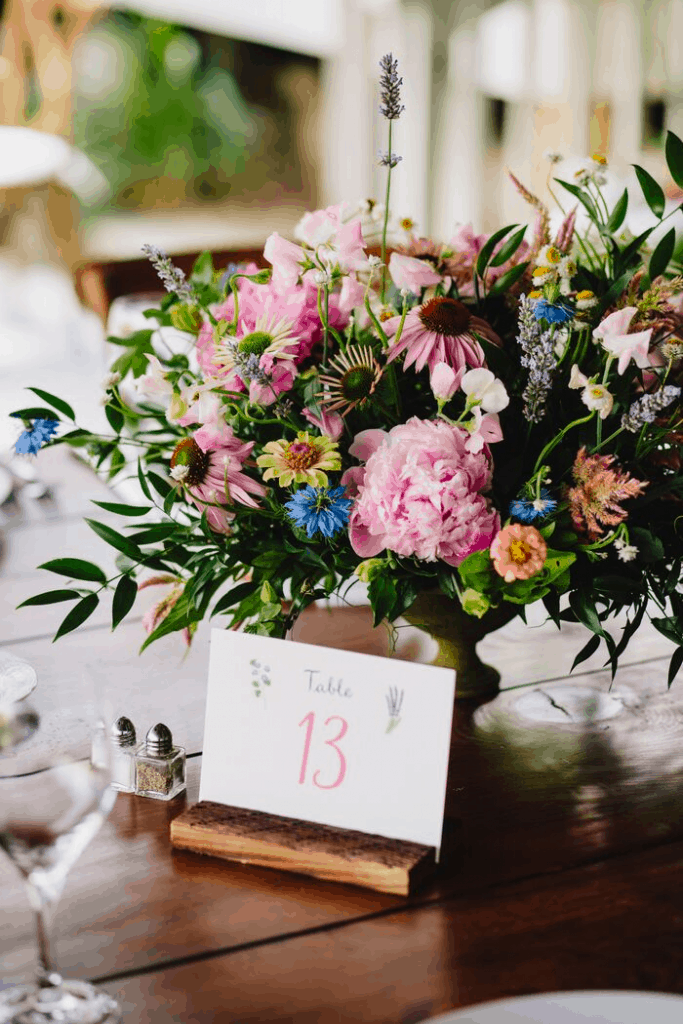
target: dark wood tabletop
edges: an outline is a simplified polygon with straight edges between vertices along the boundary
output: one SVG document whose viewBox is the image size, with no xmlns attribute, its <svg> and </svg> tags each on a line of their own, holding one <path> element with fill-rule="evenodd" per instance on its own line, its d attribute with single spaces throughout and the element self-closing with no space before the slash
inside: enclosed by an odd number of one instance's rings
<svg viewBox="0 0 683 1024">
<path fill-rule="evenodd" d="M 179 636 L 166 637 L 139 657 L 142 613 L 156 597 L 152 588 L 143 592 L 129 621 L 112 634 L 106 604 L 78 633 L 50 643 L 65 606 L 13 610 L 22 599 L 48 588 L 47 574 L 35 566 L 61 554 L 106 561 L 107 549 L 82 521 L 82 515 L 110 518 L 89 500 L 106 498 L 108 489 L 65 451 L 42 452 L 36 466 L 52 488 L 52 497 L 5 506 L 0 569 L 0 646 L 32 662 L 40 680 L 32 697 L 48 741 L 59 745 L 60 724 L 78 700 L 77 666 L 92 662 L 120 693 L 121 712 L 132 717 L 141 733 L 161 718 L 188 752 L 188 792 L 168 804 L 121 794 L 107 822 L 73 869 L 55 923 L 54 953 L 64 974 L 96 980 L 122 1000 L 129 1024 L 254 1024 L 258 1022 L 411 1024 L 452 1009 L 507 996 L 553 991 L 612 988 L 683 994 L 683 678 L 666 691 L 668 643 L 647 627 L 634 638 L 613 686 L 596 655 L 567 683 L 573 656 L 586 640 L 579 627 L 527 626 L 516 620 L 480 644 L 481 656 L 502 671 L 504 691 L 494 703 L 457 707 L 454 721 L 442 856 L 435 879 L 408 899 L 170 849 L 168 823 L 198 797 L 210 628 L 201 627 L 187 656 Z M 4 985 L 31 974 L 34 955 L 32 915 L 20 880 L 9 861 L 0 863 L 0 977 Z M 372 630 L 367 607 L 311 609 L 298 625 L 297 639 L 389 655 L 387 630 Z M 397 656 L 429 661 L 431 644 L 410 627 L 401 628 Z M 1 762 L 4 775 L 21 772 L 20 754 Z M 575 713 L 577 698 L 589 712 Z"/>
</svg>

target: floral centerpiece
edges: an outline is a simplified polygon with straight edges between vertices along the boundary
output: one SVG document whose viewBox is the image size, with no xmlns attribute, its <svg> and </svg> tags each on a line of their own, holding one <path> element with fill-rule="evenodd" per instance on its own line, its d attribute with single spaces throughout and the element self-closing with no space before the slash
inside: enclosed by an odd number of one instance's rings
<svg viewBox="0 0 683 1024">
<path fill-rule="evenodd" d="M 683 599 L 681 595 L 683 322 L 674 229 L 666 230 L 664 191 L 642 167 L 635 170 L 655 223 L 636 238 L 622 230 L 629 199 L 626 189 L 611 210 L 604 200 L 605 160 L 595 157 L 572 182 L 554 179 L 571 199 L 554 231 L 547 206 L 512 178 L 533 209 L 533 225 L 507 225 L 486 238 L 462 227 L 446 242 L 418 236 L 411 222 L 390 218 L 391 177 L 401 158 L 392 150 L 392 126 L 403 110 L 396 63 L 389 54 L 381 62 L 381 107 L 388 129 L 386 202 L 334 206 L 304 215 L 293 241 L 271 234 L 261 264 L 215 268 L 209 253 L 199 258 L 188 280 L 158 249 L 145 248 L 168 292 L 159 308 L 146 311 L 151 328 L 111 341 L 122 349 L 105 384 L 106 437 L 76 425 L 70 405 L 43 390 L 31 389 L 46 405 L 16 411 L 25 424 L 16 451 L 29 453 L 61 443 L 80 448 L 111 481 L 133 470 L 145 504 L 96 503 L 125 520 L 159 510 L 155 519 L 117 529 L 94 518 L 88 524 L 119 553 L 115 577 L 83 559 L 57 558 L 42 567 L 73 581 L 67 587 L 31 598 L 26 604 L 73 601 L 57 637 L 84 623 L 106 591 L 113 591 L 113 624 L 118 626 L 146 585 L 166 585 L 163 598 L 145 617 L 146 645 L 175 630 L 190 636 L 204 616 L 227 615 L 229 626 L 283 638 L 307 604 L 341 593 L 358 578 L 366 582 L 376 624 L 406 615 L 447 643 L 440 661 L 460 666 L 459 693 L 496 689 L 495 673 L 483 672 L 451 634 L 465 632 L 473 641 L 540 600 L 555 623 L 579 620 L 591 632 L 574 665 L 604 644 L 612 669 L 645 616 L 676 645 L 670 664 L 669 685 L 683 660 Z M 683 189 L 683 142 L 669 132 L 665 152 L 671 177 Z M 171 351 L 158 339 L 169 325 L 185 333 L 186 352 Z M 618 638 L 609 623 L 622 612 Z"/>
</svg>

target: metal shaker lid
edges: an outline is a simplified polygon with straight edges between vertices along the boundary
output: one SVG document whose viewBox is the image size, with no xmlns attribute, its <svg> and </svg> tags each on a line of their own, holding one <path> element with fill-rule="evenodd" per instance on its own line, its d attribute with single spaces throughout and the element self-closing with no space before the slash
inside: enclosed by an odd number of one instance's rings
<svg viewBox="0 0 683 1024">
<path fill-rule="evenodd" d="M 131 720 L 122 715 L 111 727 L 111 734 L 113 742 L 120 747 L 128 747 L 134 745 L 136 741 L 136 733 L 135 728 Z"/>
<path fill-rule="evenodd" d="M 173 748 L 173 739 L 170 729 L 162 723 L 158 723 L 147 732 L 145 751 L 149 756 L 161 756 L 170 754 Z"/>
</svg>

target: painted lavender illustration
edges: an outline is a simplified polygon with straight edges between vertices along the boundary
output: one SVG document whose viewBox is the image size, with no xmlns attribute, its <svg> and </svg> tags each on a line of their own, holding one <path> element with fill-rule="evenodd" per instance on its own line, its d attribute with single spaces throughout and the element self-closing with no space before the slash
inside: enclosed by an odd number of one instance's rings
<svg viewBox="0 0 683 1024">
<path fill-rule="evenodd" d="M 403 701 L 404 693 L 403 688 L 399 691 L 397 687 L 390 687 L 386 697 L 389 713 L 389 721 L 386 730 L 387 734 L 397 727 L 401 720 L 400 713 Z"/>
</svg>

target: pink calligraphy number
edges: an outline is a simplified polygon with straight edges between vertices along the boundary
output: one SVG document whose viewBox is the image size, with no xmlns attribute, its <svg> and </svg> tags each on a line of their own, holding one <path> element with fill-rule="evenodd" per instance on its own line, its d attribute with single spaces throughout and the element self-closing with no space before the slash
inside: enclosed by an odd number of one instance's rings
<svg viewBox="0 0 683 1024">
<path fill-rule="evenodd" d="M 316 771 L 313 777 L 313 782 L 318 788 L 327 789 L 332 789 L 338 787 L 343 782 L 346 772 L 346 760 L 342 752 L 337 745 L 337 742 L 341 740 L 347 732 L 348 726 L 347 722 L 339 716 L 334 715 L 327 719 L 325 723 L 326 726 L 333 721 L 341 722 L 341 728 L 337 736 L 332 739 L 325 740 L 326 745 L 330 745 L 334 749 L 338 756 L 340 762 L 338 774 L 334 782 L 328 785 L 322 784 L 318 780 L 321 771 Z"/>
<path fill-rule="evenodd" d="M 303 784 L 305 780 L 309 754 L 315 717 L 314 712 L 310 712 L 299 724 L 299 728 L 306 723 L 306 735 L 304 744 L 304 748 L 299 779 L 299 784 Z"/>
<path fill-rule="evenodd" d="M 325 744 L 331 746 L 339 756 L 339 768 L 336 779 L 330 785 L 319 782 L 320 771 L 316 770 L 313 776 L 313 785 L 323 789 L 333 789 L 341 785 L 345 777 L 347 765 L 345 756 L 337 744 L 345 735 L 348 729 L 348 724 L 345 719 L 335 715 L 328 718 L 325 722 L 325 727 L 334 721 L 341 723 L 341 727 L 337 735 L 332 739 L 324 740 Z M 312 739 L 315 722 L 315 713 L 311 712 L 299 722 L 299 727 L 306 725 L 306 734 L 299 778 L 299 784 L 305 783 Z"/>
</svg>

